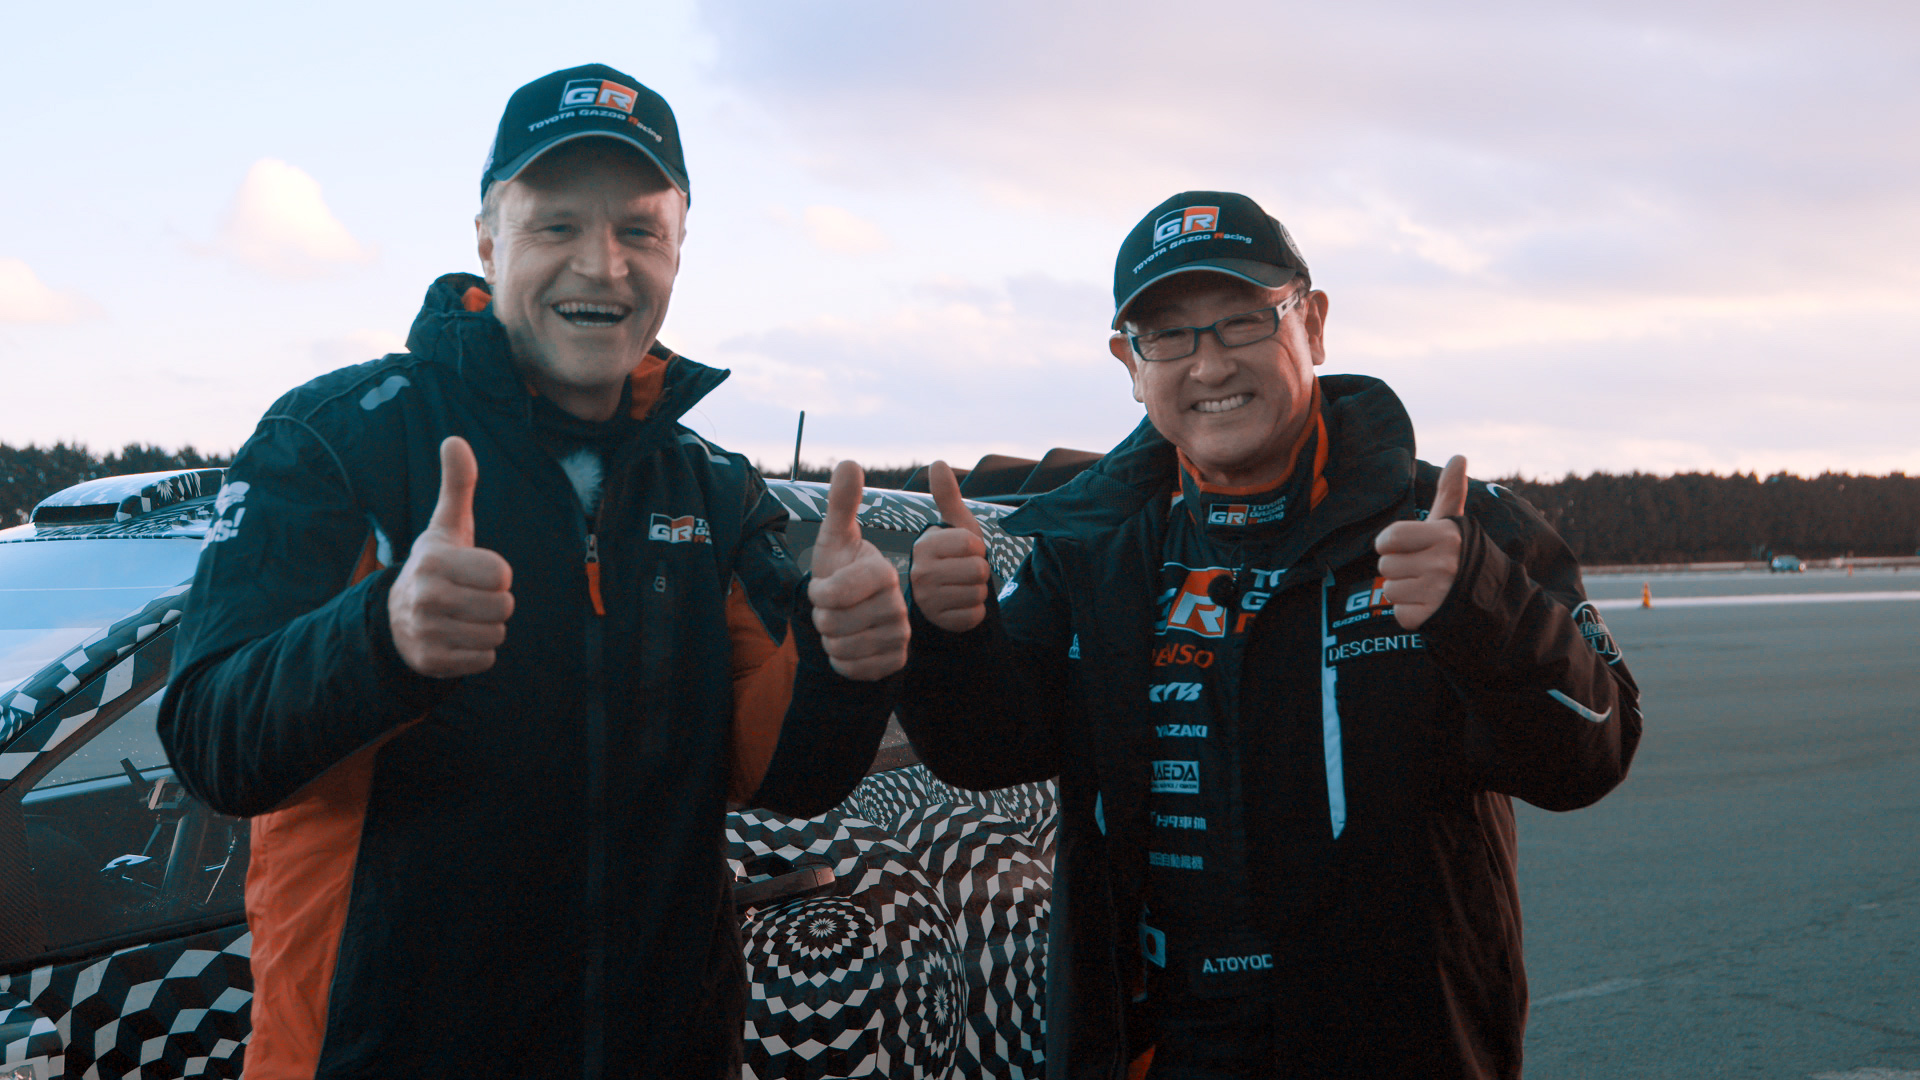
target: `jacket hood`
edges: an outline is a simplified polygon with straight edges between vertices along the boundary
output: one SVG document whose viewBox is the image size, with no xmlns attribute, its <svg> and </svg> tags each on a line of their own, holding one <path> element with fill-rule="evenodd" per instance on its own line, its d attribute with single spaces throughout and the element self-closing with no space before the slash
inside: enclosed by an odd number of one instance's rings
<svg viewBox="0 0 1920 1080">
<path fill-rule="evenodd" d="M 448 273 L 432 282 L 409 331 L 406 344 L 408 351 L 427 361 L 447 365 L 482 398 L 506 408 L 523 408 L 529 397 L 525 380 L 512 363 L 511 350 L 504 326 L 495 318 L 485 280 L 470 273 Z M 650 424 L 675 422 L 730 375 L 730 370 L 712 368 L 687 359 L 656 341 L 649 354 L 666 362 L 659 394 L 645 418 Z"/>
<path fill-rule="evenodd" d="M 1403 494 L 1413 481 L 1415 447 L 1412 423 L 1398 397 L 1382 380 L 1368 376 L 1345 374 L 1319 377 L 1331 446 L 1325 475 L 1329 485 L 1328 499 L 1313 512 L 1330 520 L 1347 521 L 1369 514 Z M 1113 530 L 1139 512 L 1150 500 L 1178 489 L 1176 448 L 1147 419 L 1143 419 L 1133 432 L 1093 466 L 1060 488 L 1032 499 L 1000 521 L 1009 534 L 1088 538 Z"/>
</svg>

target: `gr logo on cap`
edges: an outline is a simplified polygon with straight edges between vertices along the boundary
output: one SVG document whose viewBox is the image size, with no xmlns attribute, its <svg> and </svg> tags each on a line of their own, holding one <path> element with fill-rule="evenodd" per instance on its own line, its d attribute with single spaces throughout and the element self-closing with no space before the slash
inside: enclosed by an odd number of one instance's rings
<svg viewBox="0 0 1920 1080">
<path fill-rule="evenodd" d="M 1157 245 L 1187 233 L 1213 231 L 1219 218 L 1219 206 L 1191 206 L 1169 212 L 1156 219 L 1153 242 Z"/>
<path fill-rule="evenodd" d="M 590 64 L 551 73 L 519 88 L 511 97 L 502 116 L 483 173 L 481 191 L 483 199 L 492 182 L 512 179 L 534 160 L 556 146 L 581 138 L 608 137 L 623 141 L 644 153 L 690 201 L 690 187 L 674 114 L 664 98 L 625 73 L 603 64 Z"/>
<path fill-rule="evenodd" d="M 1114 284 L 1115 310 L 1112 327 L 1119 330 L 1128 305 L 1154 283 L 1178 273 L 1205 270 L 1224 273 L 1267 287 L 1281 287 L 1297 276 L 1308 277 L 1307 266 L 1284 226 L 1244 194 L 1213 191 L 1187 191 L 1172 196 L 1148 212 L 1123 240 L 1116 262 Z"/>
<path fill-rule="evenodd" d="M 598 106 L 614 108 L 630 114 L 635 106 L 637 93 L 635 89 L 610 80 L 594 79 L 577 79 L 567 82 L 563 90 L 560 104 L 562 109 L 583 106 Z"/>
</svg>

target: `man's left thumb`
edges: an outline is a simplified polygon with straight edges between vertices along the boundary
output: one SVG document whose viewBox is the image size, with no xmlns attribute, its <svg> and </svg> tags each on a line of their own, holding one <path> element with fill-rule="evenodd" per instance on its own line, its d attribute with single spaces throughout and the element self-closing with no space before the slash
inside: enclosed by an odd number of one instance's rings
<svg viewBox="0 0 1920 1080">
<path fill-rule="evenodd" d="M 862 536 L 857 517 L 864 488 L 864 471 L 858 463 L 846 459 L 836 466 L 831 480 L 827 511 L 821 524 L 813 555 L 812 572 L 816 579 L 827 578 L 854 561 L 859 552 Z"/>
<path fill-rule="evenodd" d="M 1440 519 L 1464 516 L 1468 486 L 1467 477 L 1467 461 L 1464 456 L 1455 455 L 1447 463 L 1439 480 L 1433 507 L 1429 515 L 1430 519 Z"/>
</svg>

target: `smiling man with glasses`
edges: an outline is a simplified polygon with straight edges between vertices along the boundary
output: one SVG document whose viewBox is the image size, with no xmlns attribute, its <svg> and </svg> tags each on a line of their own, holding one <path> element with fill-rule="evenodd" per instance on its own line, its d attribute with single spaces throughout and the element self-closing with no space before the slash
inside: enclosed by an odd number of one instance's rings
<svg viewBox="0 0 1920 1080">
<path fill-rule="evenodd" d="M 1319 376 L 1329 306 L 1286 230 L 1245 195 L 1192 190 L 1152 209 L 1123 241 L 1116 267 L 1111 350 L 1127 369 L 1147 419 L 1092 470 L 1001 520 L 1008 532 L 1036 537 L 1034 551 L 1009 583 L 991 583 L 982 542 L 944 464 L 933 468 L 933 491 L 948 525 L 917 542 L 912 572 L 914 629 L 900 718 L 928 766 L 947 782 L 974 790 L 1058 777 L 1062 812 L 1050 927 L 1047 1076 L 1200 1080 L 1224 1077 L 1519 1078 L 1525 1009 L 1512 796 L 1555 810 L 1590 805 L 1623 780 L 1641 731 L 1636 687 L 1582 588 L 1575 558 L 1536 511 L 1507 490 L 1416 459 L 1411 419 L 1385 383 L 1359 375 Z"/>
</svg>

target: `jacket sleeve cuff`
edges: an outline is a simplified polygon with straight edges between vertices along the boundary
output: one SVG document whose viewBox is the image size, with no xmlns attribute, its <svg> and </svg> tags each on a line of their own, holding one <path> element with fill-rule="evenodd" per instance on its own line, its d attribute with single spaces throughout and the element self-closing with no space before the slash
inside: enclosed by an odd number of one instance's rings
<svg viewBox="0 0 1920 1080">
<path fill-rule="evenodd" d="M 882 734 L 895 705 L 900 678 L 898 674 L 874 681 L 848 679 L 833 670 L 815 623 L 804 580 L 799 584 L 789 631 L 794 637 L 798 657 L 792 696 L 775 752 L 754 803 L 792 816 L 809 817 L 824 813 L 843 800 L 865 776 L 878 751 Z"/>
<path fill-rule="evenodd" d="M 934 625 L 916 604 L 909 604 L 910 633 L 909 668 L 915 656 L 964 656 L 986 650 L 995 639 L 1001 620 L 998 600 L 991 590 L 985 604 L 985 616 L 975 628 L 962 632 L 952 632 Z"/>
<path fill-rule="evenodd" d="M 1518 624 L 1536 586 L 1529 580 L 1522 567 L 1490 540 L 1481 526 L 1468 517 L 1451 518 L 1462 530 L 1460 566 L 1448 595 L 1420 629 L 1430 653 L 1450 671 L 1480 685 L 1497 686 L 1516 682 L 1512 646 Z"/>
</svg>

